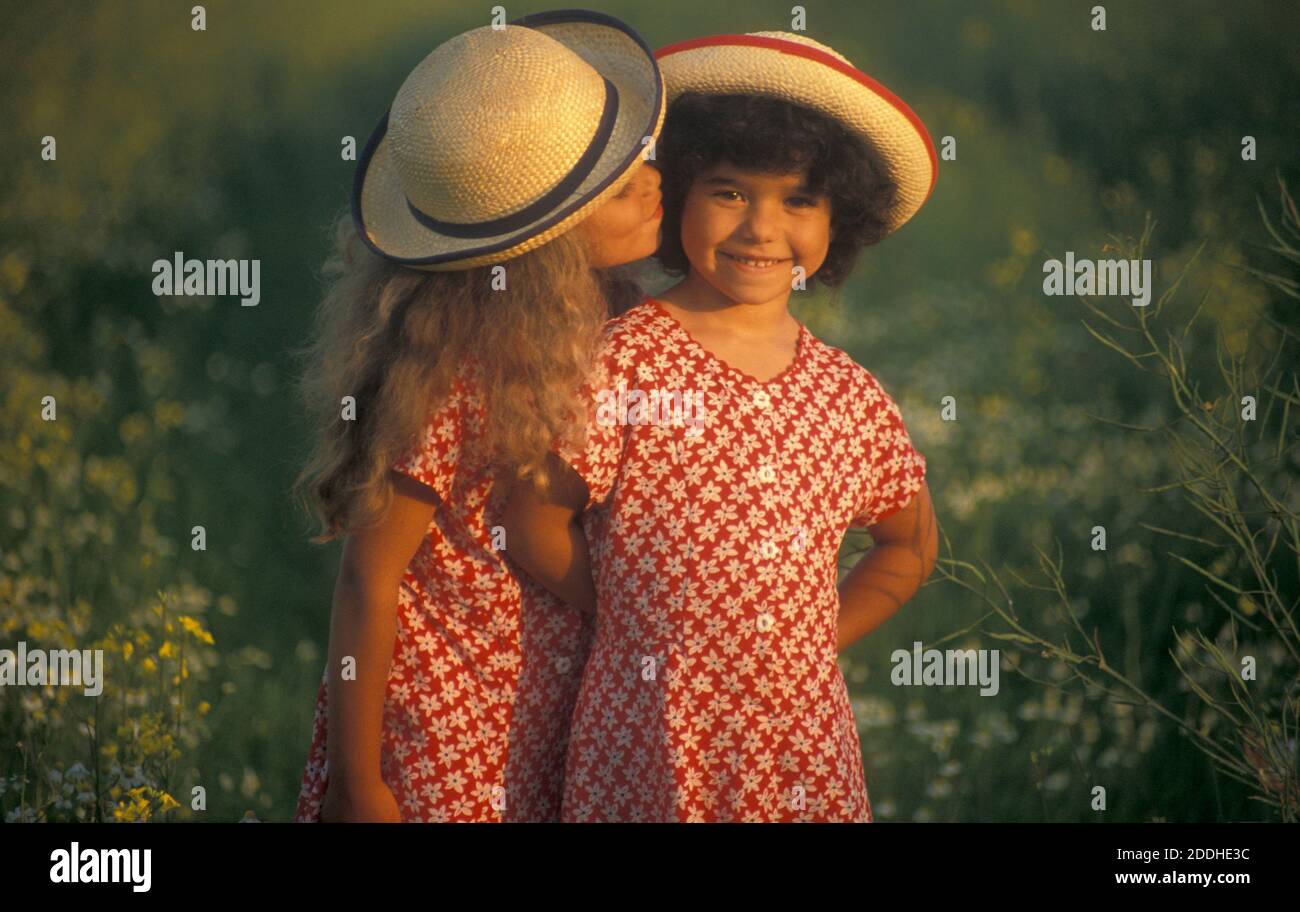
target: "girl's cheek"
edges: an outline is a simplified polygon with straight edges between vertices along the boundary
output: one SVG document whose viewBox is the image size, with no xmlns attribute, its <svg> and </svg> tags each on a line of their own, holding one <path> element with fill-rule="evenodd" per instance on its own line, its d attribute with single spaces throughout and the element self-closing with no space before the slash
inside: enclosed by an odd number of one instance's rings
<svg viewBox="0 0 1300 912">
<path fill-rule="evenodd" d="M 701 256 L 708 243 L 704 235 L 698 230 L 696 225 L 690 224 L 683 220 L 680 234 L 682 246 L 689 259 Z"/>
<path fill-rule="evenodd" d="M 632 240 L 640 236 L 643 232 L 644 226 L 648 219 L 638 203 L 633 209 L 622 215 L 616 223 L 610 226 L 610 235 L 616 238 Z"/>
<path fill-rule="evenodd" d="M 799 245 L 808 254 L 823 258 L 828 251 L 831 238 L 829 224 L 811 224 L 806 226 L 806 230 L 799 232 Z"/>
<path fill-rule="evenodd" d="M 712 239 L 727 234 L 722 228 L 719 213 L 709 211 L 707 207 L 700 207 L 692 211 L 683 212 L 682 231 L 684 235 L 688 233 L 697 243 L 706 244 Z"/>
</svg>

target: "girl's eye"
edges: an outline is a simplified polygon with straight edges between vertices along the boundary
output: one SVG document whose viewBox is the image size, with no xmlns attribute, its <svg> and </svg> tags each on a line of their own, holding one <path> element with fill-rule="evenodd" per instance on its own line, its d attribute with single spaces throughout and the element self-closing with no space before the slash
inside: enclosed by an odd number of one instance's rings
<svg viewBox="0 0 1300 912">
<path fill-rule="evenodd" d="M 797 206 L 815 207 L 817 205 L 817 201 L 808 197 L 793 197 L 788 201 Z"/>
<path fill-rule="evenodd" d="M 725 198 L 729 201 L 733 201 L 731 197 L 739 197 L 740 195 L 738 191 L 732 190 L 721 190 L 714 193 L 715 197 Z"/>
</svg>

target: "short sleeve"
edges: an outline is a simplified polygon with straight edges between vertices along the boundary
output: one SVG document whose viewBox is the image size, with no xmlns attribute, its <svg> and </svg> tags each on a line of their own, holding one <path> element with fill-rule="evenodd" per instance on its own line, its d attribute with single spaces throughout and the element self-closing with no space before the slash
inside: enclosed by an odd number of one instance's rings
<svg viewBox="0 0 1300 912">
<path fill-rule="evenodd" d="M 411 444 L 392 465 L 393 469 L 415 479 L 430 488 L 443 500 L 447 500 L 450 496 L 461 454 L 467 406 L 465 388 L 458 378 L 448 395 L 434 408 L 425 424 Z"/>
<path fill-rule="evenodd" d="M 896 403 L 874 378 L 867 374 L 868 385 L 864 397 L 868 413 L 858 432 L 865 436 L 868 454 L 861 499 L 849 526 L 862 528 L 874 525 L 906 507 L 920 490 L 924 481 L 926 466 L 926 459 L 913 445 Z"/>
<path fill-rule="evenodd" d="M 612 492 L 622 457 L 626 427 L 617 420 L 617 370 L 614 359 L 606 348 L 598 358 L 590 377 L 583 387 L 582 400 L 586 413 L 584 442 L 561 441 L 554 447 L 555 453 L 570 466 L 586 484 L 588 495 L 584 510 L 604 502 Z"/>
</svg>

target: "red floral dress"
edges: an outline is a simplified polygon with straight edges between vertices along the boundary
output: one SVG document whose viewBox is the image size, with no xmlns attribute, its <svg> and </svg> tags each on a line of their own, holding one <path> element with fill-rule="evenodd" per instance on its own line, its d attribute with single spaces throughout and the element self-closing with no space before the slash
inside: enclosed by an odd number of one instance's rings
<svg viewBox="0 0 1300 912">
<path fill-rule="evenodd" d="M 907 505 L 922 486 L 926 459 L 912 446 L 897 405 L 868 371 L 800 326 L 796 358 L 782 374 L 762 383 L 711 355 L 657 302 L 650 298 L 608 325 L 600 363 L 591 383 L 592 411 L 585 448 L 561 452 L 588 484 L 590 498 L 584 519 L 599 602 L 595 636 L 572 718 L 561 815 L 563 821 L 871 821 L 856 725 L 837 660 L 837 554 L 846 529 L 873 525 Z M 694 395 L 702 395 L 703 414 L 684 408 Z"/>
<path fill-rule="evenodd" d="M 462 375 L 417 442 L 392 466 L 435 490 L 439 500 L 427 532 L 405 572 L 397 594 L 398 627 L 386 689 L 381 744 L 381 775 L 395 796 L 404 822 L 483 822 L 544 821 L 558 819 L 569 718 L 592 635 L 592 622 L 550 595 L 494 547 L 493 534 L 502 504 L 493 491 L 491 473 L 468 466 L 462 456 L 467 441 L 482 431 L 483 407 Z M 297 822 L 316 822 L 327 783 L 327 673 L 323 673 L 317 697 L 312 738 L 295 817 Z"/>
</svg>

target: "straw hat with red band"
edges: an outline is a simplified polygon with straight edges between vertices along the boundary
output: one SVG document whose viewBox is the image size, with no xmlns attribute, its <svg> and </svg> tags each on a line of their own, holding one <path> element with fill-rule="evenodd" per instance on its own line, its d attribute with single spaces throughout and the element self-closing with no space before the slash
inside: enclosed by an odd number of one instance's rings
<svg viewBox="0 0 1300 912">
<path fill-rule="evenodd" d="M 764 95 L 804 105 L 835 118 L 868 144 L 899 189 L 888 220 L 889 232 L 896 230 L 917 212 L 930 195 L 937 176 L 937 157 L 929 132 L 913 110 L 880 83 L 855 68 L 845 57 L 828 47 L 804 36 L 776 31 L 712 36 L 671 44 L 656 51 L 670 103 L 682 93 Z"/>
<path fill-rule="evenodd" d="M 650 48 L 636 32 L 614 17 L 588 10 L 560 10 L 527 15 L 500 28 L 485 26 L 454 37 L 435 49 L 409 74 L 360 156 L 353 185 L 352 214 L 361 236 L 375 253 L 411 268 L 434 271 L 455 270 L 501 262 L 538 247 L 573 228 L 620 189 L 646 155 L 648 145 L 661 131 L 666 109 L 662 79 Z"/>
</svg>

